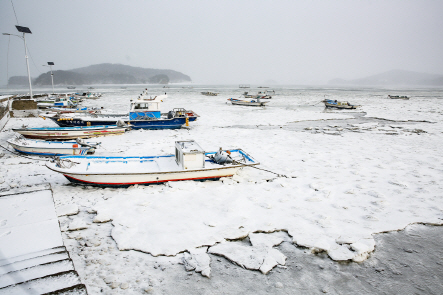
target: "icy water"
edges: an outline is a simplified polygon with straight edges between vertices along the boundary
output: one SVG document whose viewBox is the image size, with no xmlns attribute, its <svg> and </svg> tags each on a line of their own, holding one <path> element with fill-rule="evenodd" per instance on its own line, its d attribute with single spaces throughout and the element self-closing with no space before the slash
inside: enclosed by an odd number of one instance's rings
<svg viewBox="0 0 443 295">
<path fill-rule="evenodd" d="M 96 155 L 156 155 L 173 154 L 174 140 L 195 139 L 207 152 L 222 148 L 242 148 L 261 163 L 260 167 L 275 173 L 246 168 L 231 178 L 204 182 L 173 182 L 156 186 L 136 186 L 125 189 L 105 189 L 72 185 L 62 176 L 46 169 L 41 163 L 6 153 L 2 158 L 0 189 L 44 183 L 51 183 L 56 209 L 61 212 L 73 211 L 73 215 L 59 217 L 65 243 L 90 293 L 137 294 L 148 292 L 162 294 L 180 293 L 189 289 L 191 294 L 277 293 L 282 294 L 352 294 L 356 293 L 371 294 L 401 293 L 438 294 L 442 283 L 440 259 L 441 227 L 416 226 L 417 223 L 441 225 L 443 221 L 443 160 L 441 156 L 443 141 L 443 88 L 349 88 L 282 86 L 271 88 L 277 93 L 263 109 L 227 104 L 227 98 L 237 98 L 245 91 L 252 93 L 267 90 L 262 88 L 240 89 L 236 86 L 194 85 L 171 85 L 167 87 L 148 86 L 150 94 L 169 94 L 161 107 L 163 112 L 179 107 L 194 110 L 201 117 L 187 128 L 159 131 L 131 131 L 121 136 L 104 137 Z M 145 86 L 128 85 L 126 89 L 115 86 L 97 86 L 91 91 L 104 93 L 98 100 L 86 100 L 83 105 L 120 113 L 128 111 L 130 99 L 136 99 Z M 11 119 L 0 135 L 2 146 L 13 134 L 12 128 L 26 124 L 30 126 L 54 126 L 50 120 L 35 119 Z M 320 101 L 325 98 L 335 99 L 362 106 L 356 110 L 326 110 Z M 387 94 L 411 96 L 410 100 L 388 100 Z M 218 96 L 202 96 L 201 91 L 220 92 Z M 6 94 L 17 90 L 1 90 Z"/>
<path fill-rule="evenodd" d="M 278 248 L 282 252 L 288 257 L 285 266 L 277 268 L 265 277 L 259 273 L 246 270 L 239 267 L 222 257 L 212 257 L 217 263 L 212 264 L 212 276 L 210 280 L 193 275 L 176 273 L 171 273 L 169 268 L 164 269 L 166 276 L 172 275 L 168 280 L 176 283 L 166 284 L 163 290 L 165 294 L 177 294 L 186 291 L 187 294 L 369 294 L 441 294 L 443 290 L 442 284 L 443 280 L 442 264 L 443 252 L 441 245 L 443 241 L 443 227 L 413 225 L 402 231 L 379 234 L 375 237 L 378 247 L 368 260 L 361 263 L 337 263 L 330 260 L 324 253 L 314 254 L 308 249 L 296 248 L 288 241 L 282 243 Z"/>
</svg>

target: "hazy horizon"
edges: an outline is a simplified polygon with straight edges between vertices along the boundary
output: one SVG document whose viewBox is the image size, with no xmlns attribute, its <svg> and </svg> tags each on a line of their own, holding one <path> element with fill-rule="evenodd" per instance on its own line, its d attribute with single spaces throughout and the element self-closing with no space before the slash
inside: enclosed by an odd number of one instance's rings
<svg viewBox="0 0 443 295">
<path fill-rule="evenodd" d="M 19 34 L 14 25 L 28 26 L 32 32 L 26 39 L 30 53 L 30 69 L 33 79 L 50 68 L 41 66 L 49 61 L 56 63 L 52 70 L 67 70 L 102 63 L 117 63 L 137 67 L 175 70 L 190 76 L 195 84 L 261 84 L 271 80 L 281 84 L 324 84 L 331 79 L 357 79 L 396 69 L 433 74 L 443 74 L 443 37 L 440 32 L 443 22 L 440 13 L 443 9 L 443 2 L 431 1 L 310 1 L 300 2 L 282 1 L 274 2 L 238 1 L 179 1 L 157 2 L 136 1 L 118 2 L 81 0 L 69 2 L 51 0 L 39 1 L 17 1 L 13 2 L 17 20 L 10 0 L 0 2 L 0 26 L 3 33 Z M 27 76 L 23 41 L 16 37 L 0 36 L 0 85 L 5 85 L 8 76 Z"/>
</svg>

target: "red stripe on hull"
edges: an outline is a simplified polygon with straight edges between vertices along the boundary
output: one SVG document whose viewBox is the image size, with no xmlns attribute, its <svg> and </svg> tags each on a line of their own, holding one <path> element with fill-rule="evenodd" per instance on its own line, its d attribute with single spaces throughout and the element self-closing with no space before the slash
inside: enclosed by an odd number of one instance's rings
<svg viewBox="0 0 443 295">
<path fill-rule="evenodd" d="M 233 175 L 214 176 L 210 177 L 189 178 L 181 179 L 174 179 L 157 181 L 143 182 L 139 182 L 119 183 L 113 183 L 95 182 L 91 182 L 83 180 L 81 180 L 65 174 L 63 174 L 67 179 L 71 181 L 89 184 L 94 184 L 108 186 L 127 186 L 139 184 L 155 184 L 167 182 L 172 181 L 176 181 L 197 180 L 203 180 L 214 179 L 218 179 L 222 177 L 232 177 Z"/>
</svg>

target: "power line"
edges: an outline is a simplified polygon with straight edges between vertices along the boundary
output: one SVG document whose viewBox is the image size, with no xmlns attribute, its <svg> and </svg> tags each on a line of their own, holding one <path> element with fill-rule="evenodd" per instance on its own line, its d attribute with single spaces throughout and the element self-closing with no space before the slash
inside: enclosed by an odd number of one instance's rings
<svg viewBox="0 0 443 295">
<path fill-rule="evenodd" d="M 11 2 L 14 13 L 17 23 L 18 26 L 19 24 L 18 19 L 16 14 L 14 5 L 12 0 L 11 1 Z"/>
<path fill-rule="evenodd" d="M 41 75 L 42 73 L 43 75 L 43 72 L 39 70 L 39 69 L 33 59 L 30 51 L 28 45 L 27 47 L 28 53 L 35 67 Z"/>
<path fill-rule="evenodd" d="M 9 54 L 10 40 L 10 36 L 8 36 L 8 41 L 7 56 L 7 69 L 6 73 L 7 75 L 6 84 L 7 82 L 6 86 L 8 90 L 9 84 Z"/>
</svg>

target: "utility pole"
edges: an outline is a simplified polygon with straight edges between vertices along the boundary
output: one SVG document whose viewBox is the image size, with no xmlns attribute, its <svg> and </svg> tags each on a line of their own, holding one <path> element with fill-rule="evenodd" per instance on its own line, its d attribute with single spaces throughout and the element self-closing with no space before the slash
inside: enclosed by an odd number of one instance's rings
<svg viewBox="0 0 443 295">
<path fill-rule="evenodd" d="M 28 58 L 28 54 L 25 36 L 25 34 L 32 34 L 32 33 L 28 27 L 16 26 L 17 30 L 22 33 L 23 33 L 23 37 L 16 35 L 7 33 L 3 33 L 3 35 L 15 36 L 20 38 L 24 40 L 25 52 L 25 56 L 27 68 L 28 77 L 30 94 L 30 99 L 34 98 L 33 97 L 31 79 L 29 65 Z"/>
</svg>

